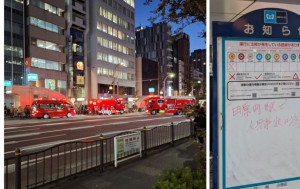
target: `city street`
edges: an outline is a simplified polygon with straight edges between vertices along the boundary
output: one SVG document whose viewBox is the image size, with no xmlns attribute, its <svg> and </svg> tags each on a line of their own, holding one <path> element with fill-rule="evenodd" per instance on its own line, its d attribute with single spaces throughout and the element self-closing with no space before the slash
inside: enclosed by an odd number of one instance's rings
<svg viewBox="0 0 300 189">
<path fill-rule="evenodd" d="M 13 156 L 14 150 L 18 147 L 20 148 L 22 153 L 32 151 L 36 151 L 42 148 L 47 148 L 53 145 L 72 141 L 85 140 L 92 140 L 99 139 L 100 134 L 103 134 L 105 138 L 110 135 L 124 131 L 133 130 L 145 127 L 149 128 L 171 123 L 172 122 L 188 121 L 184 116 L 166 115 L 158 115 L 154 116 L 143 113 L 129 113 L 131 114 L 115 115 L 108 116 L 106 115 L 80 115 L 70 118 L 35 119 L 13 120 L 5 120 L 5 134 L 4 138 L 5 152 L 5 157 Z"/>
</svg>

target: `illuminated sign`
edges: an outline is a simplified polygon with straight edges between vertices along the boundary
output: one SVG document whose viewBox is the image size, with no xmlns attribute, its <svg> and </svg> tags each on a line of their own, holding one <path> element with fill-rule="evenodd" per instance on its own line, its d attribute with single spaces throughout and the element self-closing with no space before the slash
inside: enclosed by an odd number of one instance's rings
<svg viewBox="0 0 300 189">
<path fill-rule="evenodd" d="M 31 60 L 30 57 L 27 57 L 25 60 L 25 66 L 26 68 L 30 68 L 31 64 Z"/>
<path fill-rule="evenodd" d="M 38 74 L 28 74 L 28 81 L 37 81 L 38 79 Z"/>
<path fill-rule="evenodd" d="M 84 76 L 77 75 L 77 82 L 75 83 L 82 85 L 84 85 Z"/>
<path fill-rule="evenodd" d="M 78 61 L 76 64 L 77 70 L 84 70 L 83 62 L 82 61 Z"/>
<path fill-rule="evenodd" d="M 155 89 L 153 88 L 149 88 L 149 92 L 155 92 Z"/>
<path fill-rule="evenodd" d="M 11 81 L 9 81 L 5 80 L 4 82 L 4 86 L 11 86 Z"/>
</svg>

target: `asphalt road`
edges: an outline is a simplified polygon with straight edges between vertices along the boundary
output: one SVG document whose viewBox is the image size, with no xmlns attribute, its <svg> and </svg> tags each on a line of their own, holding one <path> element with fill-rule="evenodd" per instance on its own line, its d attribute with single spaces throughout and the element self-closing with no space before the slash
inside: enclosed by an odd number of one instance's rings
<svg viewBox="0 0 300 189">
<path fill-rule="evenodd" d="M 58 144 L 72 141 L 96 139 L 102 134 L 106 137 L 112 134 L 118 133 L 123 131 L 139 129 L 145 127 L 149 128 L 167 124 L 179 122 L 188 120 L 184 116 L 166 115 L 150 115 L 143 113 L 128 113 L 130 114 L 104 116 L 100 115 L 80 115 L 70 118 L 55 118 L 46 120 L 42 119 L 5 120 L 4 124 L 4 133 L 5 157 L 13 156 L 14 152 L 17 147 L 20 148 L 22 153 L 26 152 L 35 151 L 39 149 L 49 147 Z"/>
</svg>

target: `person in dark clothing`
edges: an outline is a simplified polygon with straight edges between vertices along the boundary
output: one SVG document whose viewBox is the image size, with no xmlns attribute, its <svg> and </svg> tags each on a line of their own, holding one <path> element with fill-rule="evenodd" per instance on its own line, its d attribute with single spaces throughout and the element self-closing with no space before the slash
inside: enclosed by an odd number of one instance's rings
<svg viewBox="0 0 300 189">
<path fill-rule="evenodd" d="M 205 139 L 206 131 L 206 113 L 203 107 L 197 106 L 195 112 L 195 117 L 194 121 L 195 127 L 194 126 L 195 132 L 195 134 L 199 141 L 199 142 L 203 144 Z"/>
</svg>

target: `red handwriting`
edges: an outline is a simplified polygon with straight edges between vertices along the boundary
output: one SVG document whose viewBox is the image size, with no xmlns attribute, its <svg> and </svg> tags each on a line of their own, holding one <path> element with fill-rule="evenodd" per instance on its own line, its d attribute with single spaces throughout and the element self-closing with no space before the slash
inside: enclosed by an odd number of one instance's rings
<svg viewBox="0 0 300 189">
<path fill-rule="evenodd" d="M 300 118 L 296 114 L 292 114 L 294 115 L 291 115 L 282 119 L 277 116 L 274 118 L 264 118 L 266 119 L 261 118 L 253 121 L 252 119 L 249 126 L 250 129 L 255 130 L 267 130 L 282 127 L 296 127 L 300 128 Z"/>
<path fill-rule="evenodd" d="M 284 109 L 285 107 L 286 102 L 280 103 L 270 102 L 268 103 L 263 104 L 259 104 L 249 105 L 248 103 L 242 104 L 244 105 L 239 105 L 232 108 L 232 113 L 233 117 L 237 117 L 238 116 L 243 117 L 247 117 L 251 114 L 261 115 L 263 110 L 266 113 L 271 113 L 280 111 Z"/>
</svg>

